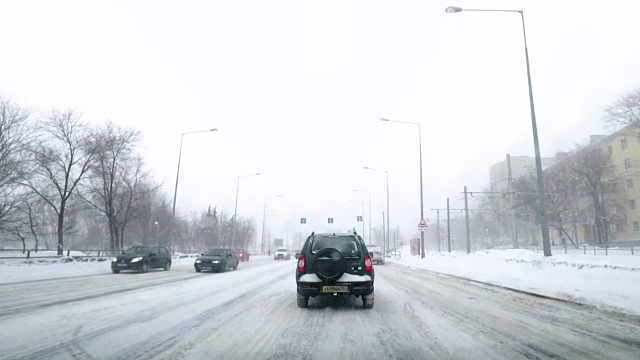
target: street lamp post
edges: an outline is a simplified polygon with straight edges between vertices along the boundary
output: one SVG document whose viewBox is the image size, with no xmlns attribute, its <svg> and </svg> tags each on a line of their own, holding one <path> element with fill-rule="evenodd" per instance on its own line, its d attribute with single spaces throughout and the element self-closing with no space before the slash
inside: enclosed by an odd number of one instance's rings
<svg viewBox="0 0 640 360">
<path fill-rule="evenodd" d="M 364 191 L 355 189 L 352 191 L 357 192 L 367 193 L 369 197 L 369 215 L 368 219 L 369 229 L 368 242 L 370 246 L 371 244 L 371 236 L 372 222 L 371 207 L 372 209 L 371 200 L 371 192 L 369 191 Z"/>
<path fill-rule="evenodd" d="M 386 182 L 387 202 L 386 206 L 387 208 L 386 215 L 387 219 L 386 240 L 384 245 L 383 247 L 383 251 L 386 255 L 386 251 L 388 246 L 389 238 L 390 240 L 389 233 L 390 224 L 389 215 L 389 206 L 390 202 L 389 197 L 389 172 L 386 170 L 376 169 L 368 167 L 364 167 L 364 169 L 374 171 L 382 172 L 386 173 Z"/>
<path fill-rule="evenodd" d="M 284 196 L 282 195 L 278 195 L 270 197 L 265 197 L 264 199 L 263 218 L 262 222 L 263 222 L 262 226 L 261 245 L 261 253 L 264 253 L 265 240 L 266 224 L 266 215 L 267 203 L 267 199 L 274 198 L 278 198 Z"/>
<path fill-rule="evenodd" d="M 362 230 L 363 236 L 365 232 L 364 214 L 364 202 L 352 201 L 349 202 L 361 205 L 361 212 L 363 219 Z"/>
<path fill-rule="evenodd" d="M 237 177 L 237 183 L 236 196 L 235 201 L 234 214 L 232 217 L 233 221 L 232 226 L 232 240 L 231 242 L 232 248 L 236 249 L 235 248 L 236 227 L 237 219 L 238 198 L 239 192 L 240 179 L 246 177 L 256 176 L 260 176 L 262 174 L 260 173 L 254 173 L 256 174 L 241 175 Z"/>
<path fill-rule="evenodd" d="M 392 122 L 396 123 L 414 125 L 418 127 L 419 143 L 419 162 L 420 184 L 420 217 L 422 221 L 424 218 L 424 212 L 423 189 L 423 165 L 422 154 L 421 131 L 421 127 L 420 123 L 404 121 L 393 120 L 382 118 L 381 121 L 388 122 Z M 425 258 L 425 246 L 424 231 L 420 231 L 420 238 L 421 258 Z"/>
<path fill-rule="evenodd" d="M 480 9 L 464 9 L 460 7 L 448 6 L 445 11 L 448 13 L 458 13 L 463 11 L 486 12 L 504 12 L 519 13 L 521 17 L 524 41 L 525 58 L 527 74 L 531 119 L 535 156 L 537 183 L 538 208 L 541 226 L 543 245 L 543 250 L 544 256 L 552 256 L 551 251 L 548 224 L 545 209 L 544 183 L 539 143 L 537 126 L 532 88 L 528 50 L 524 17 L 523 10 Z"/>
<path fill-rule="evenodd" d="M 212 132 L 219 131 L 215 128 L 212 129 L 182 133 L 181 136 L 179 155 L 177 170 L 175 186 L 172 211 L 172 216 L 175 217 L 176 202 L 177 196 L 179 176 L 181 160 L 181 155 L 184 135 L 185 135 L 208 132 Z"/>
<path fill-rule="evenodd" d="M 157 221 L 155 221 L 156 233 L 156 246 L 158 246 L 158 242 L 159 228 L 159 222 Z"/>
</svg>

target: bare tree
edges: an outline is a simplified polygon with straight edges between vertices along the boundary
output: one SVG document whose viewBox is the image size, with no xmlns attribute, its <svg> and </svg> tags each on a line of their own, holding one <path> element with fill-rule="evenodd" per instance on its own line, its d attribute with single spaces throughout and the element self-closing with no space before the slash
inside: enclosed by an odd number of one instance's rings
<svg viewBox="0 0 640 360">
<path fill-rule="evenodd" d="M 606 122 L 614 128 L 618 128 L 630 126 L 635 132 L 640 131 L 640 87 L 625 94 L 605 109 L 606 118 Z"/>
<path fill-rule="evenodd" d="M 620 198 L 620 193 L 617 189 L 615 170 L 610 158 L 600 147 L 578 146 L 573 155 L 568 158 L 571 170 L 575 175 L 580 185 L 579 189 L 590 201 L 595 226 L 596 240 L 599 244 L 607 245 L 609 241 L 609 230 L 612 224 L 620 225 L 624 223 L 626 218 L 622 209 Z"/>
<path fill-rule="evenodd" d="M 58 255 L 62 255 L 64 243 L 65 217 L 68 201 L 77 189 L 78 185 L 87 173 L 94 156 L 95 150 L 88 138 L 89 132 L 87 124 L 82 121 L 80 116 L 72 110 L 52 111 L 48 117 L 41 123 L 40 129 L 44 140 L 34 144 L 31 150 L 31 161 L 34 173 L 25 182 L 47 205 L 53 209 L 57 217 L 57 247 Z"/>
<path fill-rule="evenodd" d="M 545 189 L 546 199 L 545 203 L 548 222 L 549 226 L 556 231 L 563 241 L 568 240 L 573 246 L 577 246 L 576 240 L 573 234 L 577 226 L 577 209 L 581 199 L 577 189 L 580 184 L 579 179 L 568 161 L 563 161 L 545 170 Z M 516 180 L 515 184 L 515 188 L 517 192 L 518 203 L 524 211 L 524 215 L 530 218 L 534 218 L 537 211 L 536 193 L 537 189 L 535 173 L 532 172 Z"/>
<path fill-rule="evenodd" d="M 124 233 L 130 218 L 133 205 L 139 199 L 140 184 L 147 175 L 143 170 L 143 161 L 135 151 L 141 140 L 140 132 L 131 128 L 123 128 L 108 122 L 93 134 L 92 139 L 93 146 L 96 150 L 91 167 L 91 174 L 86 193 L 85 200 L 106 216 L 110 235 L 110 245 L 112 250 L 119 250 L 124 249 Z"/>
<path fill-rule="evenodd" d="M 27 147 L 32 138 L 32 127 L 30 117 L 30 112 L 26 109 L 19 106 L 6 99 L 0 97 L 0 230 L 6 230 L 14 225 L 10 225 L 13 221 L 12 217 L 16 215 L 17 207 L 22 193 L 21 184 L 28 171 L 27 162 Z"/>
</svg>

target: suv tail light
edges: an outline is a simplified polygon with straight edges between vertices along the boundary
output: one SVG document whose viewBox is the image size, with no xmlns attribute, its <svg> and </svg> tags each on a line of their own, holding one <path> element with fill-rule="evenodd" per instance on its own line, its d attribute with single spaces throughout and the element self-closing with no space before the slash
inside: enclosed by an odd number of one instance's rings
<svg viewBox="0 0 640 360">
<path fill-rule="evenodd" d="M 364 256 L 365 272 L 369 273 L 370 271 L 371 273 L 372 267 L 372 263 L 371 259 L 369 255 L 366 255 Z"/>
<path fill-rule="evenodd" d="M 297 268 L 299 273 L 304 273 L 305 271 L 305 257 L 302 255 L 300 255 L 298 259 L 298 261 Z"/>
</svg>

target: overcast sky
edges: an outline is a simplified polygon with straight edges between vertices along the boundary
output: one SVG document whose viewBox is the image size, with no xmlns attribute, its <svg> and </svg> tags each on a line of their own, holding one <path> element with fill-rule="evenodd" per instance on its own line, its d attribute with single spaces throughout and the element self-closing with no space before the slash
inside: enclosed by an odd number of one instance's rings
<svg viewBox="0 0 640 360">
<path fill-rule="evenodd" d="M 488 183 L 488 167 L 506 155 L 533 155 L 522 29 L 517 13 L 444 13 L 447 4 L 473 8 L 524 9 L 542 156 L 551 156 L 603 130 L 601 109 L 627 91 L 640 85 L 640 47 L 638 43 L 640 2 L 634 0 L 586 1 L 366 1 L 329 0 L 315 1 L 218 0 L 212 1 L 54 1 L 4 0 L 0 2 L 0 95 L 40 110 L 71 107 L 82 111 L 85 120 L 98 123 L 107 119 L 142 130 L 147 166 L 172 196 L 181 133 L 218 127 L 219 132 L 185 135 L 177 203 L 181 216 L 214 205 L 232 214 L 238 175 L 260 172 L 264 175 L 241 179 L 238 214 L 261 221 L 264 196 L 285 195 L 268 201 L 269 225 L 279 237 L 296 231 L 327 230 L 326 217 L 336 217 L 335 230 L 353 228 L 362 206 L 349 201 L 366 201 L 368 196 L 351 191 L 355 188 L 372 192 L 374 225 L 380 223 L 386 202 L 384 173 L 362 170 L 364 166 L 389 170 L 391 198 L 391 225 L 412 236 L 419 220 L 418 144 L 417 127 L 379 122 L 380 117 L 422 123 L 423 136 L 425 209 L 444 206 L 447 195 L 457 207 L 464 184 L 477 191 Z M 299 226 L 299 217 L 310 218 L 307 227 Z"/>
</svg>

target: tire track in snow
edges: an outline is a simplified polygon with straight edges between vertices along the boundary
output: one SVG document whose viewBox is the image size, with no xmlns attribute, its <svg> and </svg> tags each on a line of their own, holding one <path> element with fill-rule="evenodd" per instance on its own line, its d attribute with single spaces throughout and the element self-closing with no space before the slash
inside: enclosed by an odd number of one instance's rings
<svg viewBox="0 0 640 360">
<path fill-rule="evenodd" d="M 142 359 L 149 359 L 156 358 L 164 352 L 175 346 L 187 336 L 190 332 L 199 330 L 204 324 L 214 324 L 213 320 L 222 313 L 240 307 L 258 295 L 262 290 L 267 289 L 271 284 L 268 282 L 257 287 L 248 286 L 247 289 L 220 304 L 199 313 L 192 319 L 182 321 L 179 325 L 163 330 L 144 341 L 132 344 L 126 348 L 122 349 L 115 354 L 105 357 L 108 359 L 129 359 L 133 358 Z M 277 281 L 291 277 L 291 270 L 288 268 L 286 273 L 280 274 L 270 281 Z"/>
<path fill-rule="evenodd" d="M 27 303 L 21 303 L 16 305 L 0 308 L 0 319 L 17 316 L 27 312 L 34 311 L 45 308 L 60 305 L 77 302 L 94 299 L 116 294 L 122 294 L 128 292 L 143 290 L 155 287 L 162 286 L 173 283 L 186 281 L 201 276 L 198 274 L 191 274 L 187 276 L 183 275 L 170 279 L 165 277 L 158 279 L 154 283 L 141 285 L 138 283 L 130 284 L 125 288 L 117 288 L 113 290 L 103 292 L 101 287 L 88 289 L 91 292 L 98 292 L 96 293 L 59 300 L 52 300 L 44 296 L 31 301 L 27 298 Z M 110 283 L 109 287 L 113 286 Z"/>
<path fill-rule="evenodd" d="M 185 294 L 186 296 L 180 297 L 180 301 L 166 303 L 161 306 L 149 307 L 140 312 L 136 313 L 135 319 L 128 317 L 116 317 L 116 320 L 110 322 L 104 327 L 101 323 L 98 328 L 81 335 L 68 340 L 59 341 L 53 345 L 41 344 L 32 344 L 27 348 L 20 348 L 17 352 L 0 354 L 0 358 L 9 358 L 13 360 L 47 359 L 59 356 L 63 353 L 68 354 L 70 348 L 83 348 L 81 344 L 85 344 L 96 341 L 103 337 L 138 326 L 145 326 L 145 324 L 161 317 L 172 311 L 175 311 L 199 298 L 199 294 Z M 238 284 L 231 283 L 214 288 L 217 293 L 223 294 L 227 291 L 237 288 Z M 214 274 L 205 274 L 199 273 L 193 275 L 195 279 L 203 279 L 210 276 L 215 278 Z M 271 275 L 267 273 L 261 275 L 258 279 Z M 120 358 L 130 358 L 128 354 L 123 354 Z M 230 273 L 243 275 L 239 270 Z M 106 358 L 102 354 L 98 358 Z M 147 352 L 144 356 L 150 356 Z M 76 329 L 79 333 L 81 329 Z"/>
</svg>

